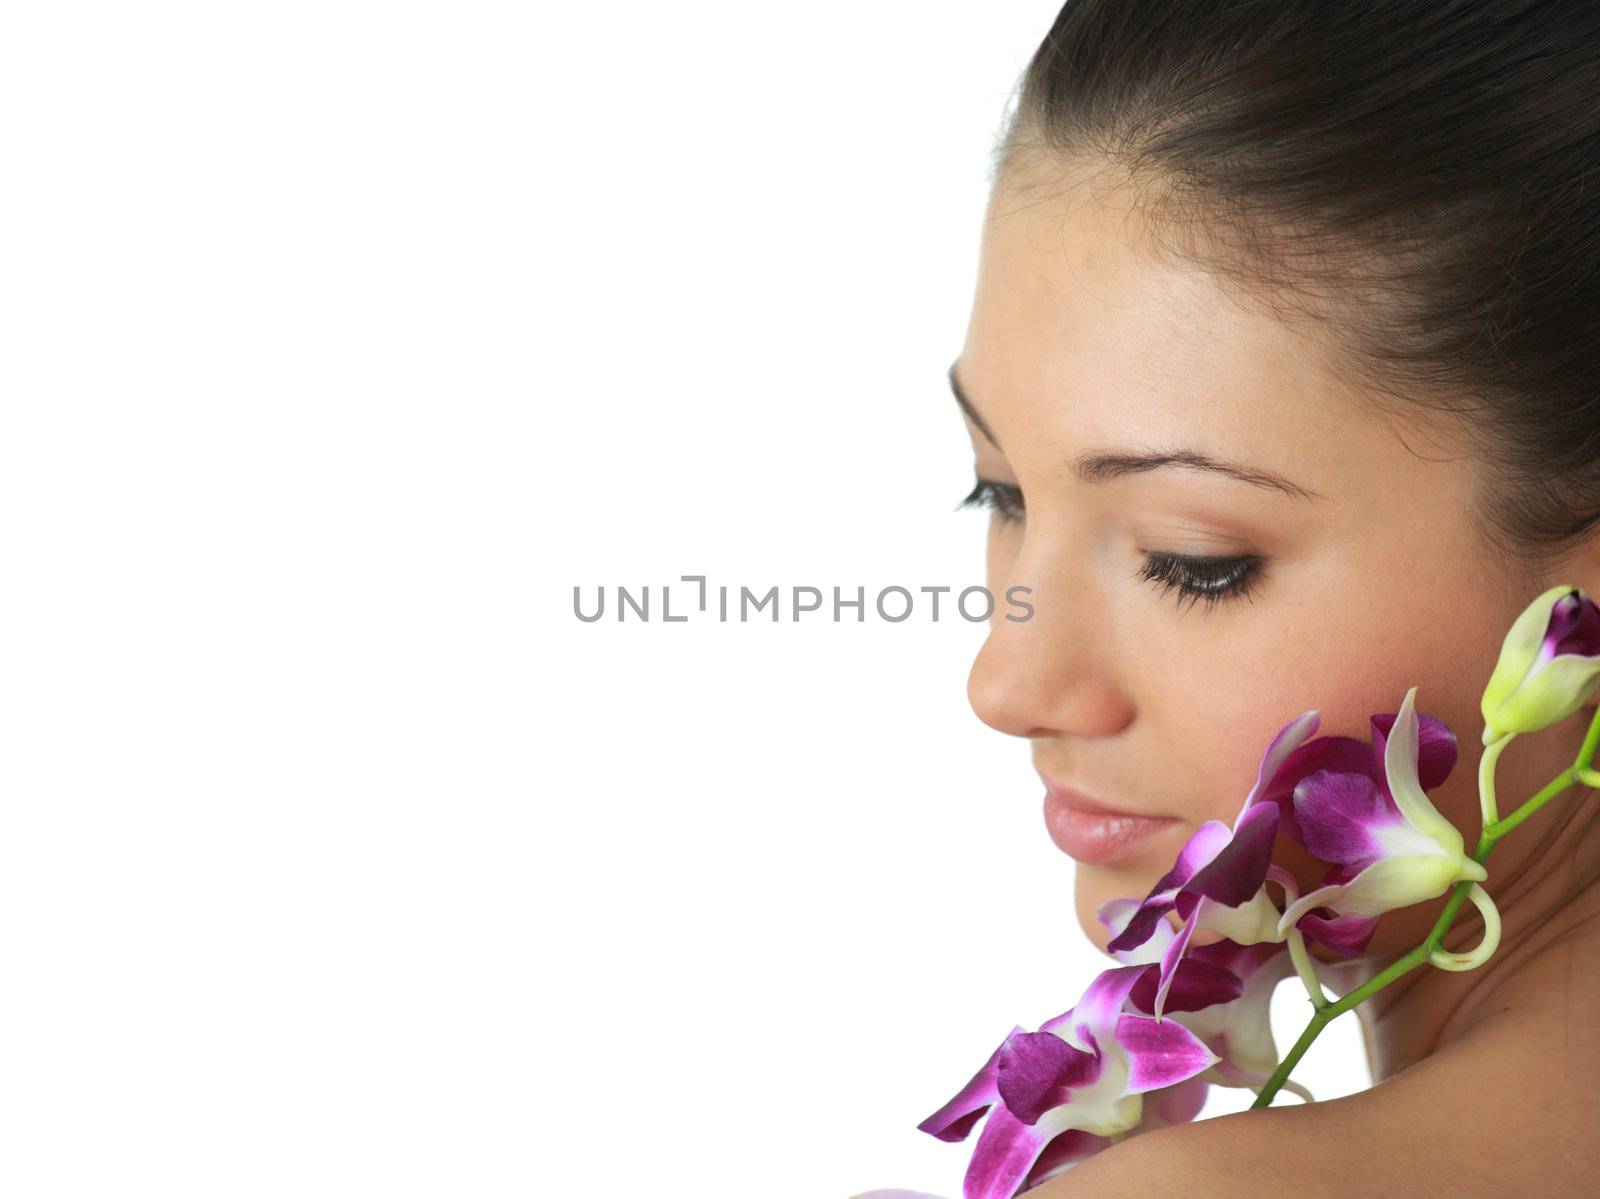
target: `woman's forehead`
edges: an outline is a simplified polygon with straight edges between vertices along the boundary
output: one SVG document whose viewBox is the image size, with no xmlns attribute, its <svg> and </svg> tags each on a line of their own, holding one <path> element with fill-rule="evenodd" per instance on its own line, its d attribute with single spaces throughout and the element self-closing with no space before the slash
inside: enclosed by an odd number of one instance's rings
<svg viewBox="0 0 1600 1199">
<path fill-rule="evenodd" d="M 1263 305 L 1250 303 L 1236 286 L 1156 246 L 1124 196 L 1083 185 L 1043 202 L 1009 205 L 997 196 L 985 228 L 971 319 L 957 368 L 977 408 L 1009 453 L 1010 442 L 1075 450 L 1095 443 L 1156 445 L 1169 442 L 1293 476 L 1308 489 L 1329 494 L 1382 484 L 1398 468 L 1415 471 L 1415 451 L 1337 369 L 1337 348 L 1314 330 L 1278 319 Z"/>
</svg>

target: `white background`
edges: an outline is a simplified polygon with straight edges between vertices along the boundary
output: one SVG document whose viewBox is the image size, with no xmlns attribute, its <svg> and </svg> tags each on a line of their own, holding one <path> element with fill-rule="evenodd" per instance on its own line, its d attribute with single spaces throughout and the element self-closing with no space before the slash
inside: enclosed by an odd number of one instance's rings
<svg viewBox="0 0 1600 1199">
<path fill-rule="evenodd" d="M 8 1195 L 831 1196 L 892 1184 L 957 1194 L 967 1151 L 916 1132 L 1010 1028 L 1056 1014 L 1102 966 L 1072 917 L 1070 864 L 1046 840 L 1026 745 L 984 727 L 963 689 L 985 626 L 945 618 L 662 623 L 659 589 L 689 573 L 734 590 L 980 584 L 983 516 L 951 511 L 970 484 L 971 454 L 942 377 L 965 333 L 991 144 L 1016 77 L 1055 13 L 1054 3 L 353 4 L 13 5 L 0 26 L 3 288 L 4 834 L 0 839 L 0 1190 Z M 1298 1076 L 1324 1097 L 1365 1085 L 1357 1027 L 1344 1020 L 1323 1037 Z M 621 585 L 654 593 L 651 622 L 577 621 L 571 593 Z M 1306 1001 L 1287 986 L 1278 995 L 1280 1046 L 1296 1035 Z"/>
</svg>

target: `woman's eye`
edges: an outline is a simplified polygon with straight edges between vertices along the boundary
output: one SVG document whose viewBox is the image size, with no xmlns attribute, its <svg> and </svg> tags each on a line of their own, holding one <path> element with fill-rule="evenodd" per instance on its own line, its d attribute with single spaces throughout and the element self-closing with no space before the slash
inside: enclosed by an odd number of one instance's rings
<svg viewBox="0 0 1600 1199">
<path fill-rule="evenodd" d="M 1260 575 L 1263 559 L 1256 554 L 1233 558 L 1193 557 L 1150 552 L 1138 577 L 1157 583 L 1164 592 L 1177 590 L 1179 610 L 1183 610 L 1185 599 L 1191 604 L 1203 598 L 1208 610 L 1223 599 L 1249 595 Z"/>
<path fill-rule="evenodd" d="M 1257 555 L 1233 557 L 1190 556 L 1153 552 L 1147 555 L 1138 577 L 1156 583 L 1164 592 L 1176 591 L 1179 609 L 1204 599 L 1207 610 L 1224 599 L 1249 596 L 1260 577 L 1264 559 Z M 1015 485 L 979 477 L 970 492 L 961 501 L 957 508 L 988 507 L 1003 524 L 1024 519 L 1025 507 L 1021 489 Z"/>
<path fill-rule="evenodd" d="M 959 503 L 958 508 L 985 507 L 990 508 L 1001 522 L 1012 522 L 1020 519 L 1026 514 L 1021 490 L 1015 485 L 979 478 L 970 493 Z"/>
</svg>

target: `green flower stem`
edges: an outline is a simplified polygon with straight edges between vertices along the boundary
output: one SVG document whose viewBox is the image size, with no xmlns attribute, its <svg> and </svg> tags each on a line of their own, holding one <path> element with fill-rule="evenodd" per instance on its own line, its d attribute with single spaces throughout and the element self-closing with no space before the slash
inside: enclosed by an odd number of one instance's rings
<svg viewBox="0 0 1600 1199">
<path fill-rule="evenodd" d="M 1456 884 L 1443 912 L 1425 941 L 1391 964 L 1376 976 L 1332 1003 L 1315 1011 L 1305 1030 L 1257 1096 L 1251 1108 L 1267 1107 L 1294 1067 L 1326 1025 L 1413 969 L 1426 963 L 1467 897 L 1472 881 L 1467 880 Z M 1480 846 L 1480 861 L 1488 856 L 1489 847 Z"/>
<path fill-rule="evenodd" d="M 1290 928 L 1285 938 L 1291 960 L 1301 980 L 1314 1007 L 1320 1009 L 1330 1002 L 1323 990 L 1301 932 L 1298 928 Z M 1284 891 L 1283 903 L 1286 910 L 1299 898 L 1299 889 L 1292 875 L 1285 869 L 1275 865 L 1268 868 L 1268 879 L 1278 884 Z"/>
<path fill-rule="evenodd" d="M 1494 773 L 1500 755 L 1516 734 L 1508 733 L 1488 745 L 1481 756 L 1479 766 L 1479 788 L 1483 827 L 1488 827 L 1498 820 L 1498 815 Z"/>
<path fill-rule="evenodd" d="M 1424 942 L 1399 958 L 1367 982 L 1337 1000 L 1316 1009 L 1304 1031 L 1258 1094 L 1251 1109 L 1269 1106 L 1296 1065 L 1325 1027 L 1332 1021 L 1415 968 L 1428 962 L 1462 907 L 1474 883 L 1469 879 L 1455 884 L 1441 914 Z M 1600 741 L 1600 709 L 1597 709 L 1574 765 L 1565 770 L 1509 816 L 1485 826 L 1472 859 L 1484 865 L 1497 841 L 1538 811 L 1549 800 L 1577 782 L 1600 787 L 1600 772 L 1591 769 Z M 1494 743 L 1485 751 L 1486 755 L 1509 740 L 1509 736 Z M 1493 797 L 1484 800 L 1486 812 Z M 1480 797 L 1483 777 L 1480 772 Z"/>
<path fill-rule="evenodd" d="M 1472 970 L 1485 963 L 1497 950 L 1502 935 L 1502 922 L 1497 908 L 1492 899 L 1479 882 L 1473 882 L 1466 893 L 1479 910 L 1485 925 L 1478 945 L 1470 952 L 1460 953 L 1437 949 L 1430 956 L 1430 963 L 1440 969 L 1459 972 Z"/>
<path fill-rule="evenodd" d="M 1549 800 L 1577 782 L 1579 768 L 1575 766 L 1565 770 L 1509 816 L 1487 827 L 1483 835 L 1493 843 L 1507 834 L 1535 813 Z"/>
<path fill-rule="evenodd" d="M 1586 769 L 1592 765 L 1596 753 L 1600 748 L 1600 707 L 1597 707 L 1596 714 L 1592 719 L 1591 724 L 1575 764 L 1575 768 Z"/>
<path fill-rule="evenodd" d="M 1310 1001 L 1317 1010 L 1325 1008 L 1331 1002 L 1323 990 L 1304 941 L 1304 936 L 1297 927 L 1288 930 L 1286 939 L 1291 960 L 1307 992 Z"/>
</svg>

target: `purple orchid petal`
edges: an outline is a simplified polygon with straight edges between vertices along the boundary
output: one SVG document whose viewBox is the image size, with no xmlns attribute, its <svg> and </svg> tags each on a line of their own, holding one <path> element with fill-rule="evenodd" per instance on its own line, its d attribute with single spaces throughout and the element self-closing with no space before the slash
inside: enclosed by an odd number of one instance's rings
<svg viewBox="0 0 1600 1199">
<path fill-rule="evenodd" d="M 1175 932 L 1161 917 L 1163 912 L 1156 911 L 1152 917 L 1153 927 L 1136 949 L 1110 951 L 1115 958 L 1124 965 L 1145 964 L 1158 961 Z M 1124 932 L 1143 906 L 1139 900 L 1124 898 L 1104 901 L 1097 910 L 1097 917 L 1108 930 L 1114 940 Z"/>
<path fill-rule="evenodd" d="M 1378 925 L 1378 917 L 1338 916 L 1329 919 L 1308 911 L 1298 919 L 1297 926 L 1307 939 L 1322 944 L 1345 959 L 1354 958 L 1365 952 Z"/>
<path fill-rule="evenodd" d="M 1179 893 L 1174 902 L 1174 909 L 1182 921 L 1187 922 L 1200 902 L 1206 897 L 1199 893 L 1185 890 Z"/>
<path fill-rule="evenodd" d="M 1202 897 L 1163 954 L 1160 965 L 1160 978 L 1152 1010 L 1158 1020 L 1162 1017 L 1167 994 L 1172 984 L 1176 971 L 1205 907 L 1211 900 Z"/>
<path fill-rule="evenodd" d="M 1245 983 L 1268 961 L 1286 950 L 1282 942 L 1263 942 L 1246 945 L 1224 938 L 1215 942 L 1190 948 L 1185 959 L 1188 964 L 1204 964 L 1225 969 Z"/>
<path fill-rule="evenodd" d="M 1106 1039 L 1114 1033 L 1116 1022 L 1122 1013 L 1129 994 L 1149 966 L 1119 966 L 1102 971 L 1091 983 L 1074 1009 L 1071 1033 L 1067 1038 L 1077 1049 L 1093 1051 L 1095 1038 Z"/>
<path fill-rule="evenodd" d="M 1186 924 L 1191 922 L 1201 895 L 1231 908 L 1247 902 L 1258 892 L 1269 868 L 1281 811 L 1275 803 L 1262 803 L 1246 807 L 1233 829 L 1215 820 L 1204 822 L 1186 842 L 1173 868 L 1159 881 L 1120 932 L 1108 944 L 1108 951 L 1117 956 L 1148 941 L 1167 912 L 1175 909 Z M 1164 963 L 1172 952 L 1170 943 L 1163 955 Z"/>
<path fill-rule="evenodd" d="M 1242 992 L 1242 979 L 1231 970 L 1223 966 L 1191 957 L 1179 962 L 1175 969 L 1172 983 L 1163 1005 L 1164 1013 L 1195 1011 L 1233 1000 Z M 1160 973 L 1158 965 L 1148 966 L 1130 993 L 1130 1003 L 1154 1015 Z"/>
<path fill-rule="evenodd" d="M 1127 1014 L 1118 1021 L 1116 1037 L 1131 1061 L 1127 1093 L 1133 1094 L 1177 1084 L 1200 1073 L 1220 1059 L 1189 1030 L 1177 1022 Z"/>
<path fill-rule="evenodd" d="M 1280 826 L 1298 841 L 1299 833 L 1293 812 L 1292 793 L 1297 783 L 1309 774 L 1321 769 L 1371 774 L 1376 781 L 1381 779 L 1381 770 L 1375 762 L 1371 745 L 1353 738 L 1341 736 L 1324 736 L 1308 741 L 1292 752 L 1285 760 L 1272 781 L 1257 797 L 1256 804 L 1273 802 L 1280 810 Z"/>
<path fill-rule="evenodd" d="M 1160 880 L 1131 917 L 1118 910 L 1116 919 L 1125 921 L 1124 927 L 1108 942 L 1108 951 L 1119 957 L 1147 941 L 1169 911 L 1176 910 L 1184 925 L 1162 951 L 1160 978 L 1153 1007 L 1158 1019 L 1162 1014 L 1177 963 L 1182 957 L 1206 901 L 1233 909 L 1249 903 L 1259 894 L 1269 868 L 1278 828 L 1284 817 L 1284 805 L 1276 795 L 1292 764 L 1309 761 L 1308 746 L 1321 718 L 1315 710 L 1306 712 L 1280 729 L 1261 760 L 1258 776 L 1231 828 L 1218 821 L 1206 821 L 1186 842 L 1173 868 Z M 1370 748 L 1365 749 L 1367 766 L 1371 766 Z M 1332 747 L 1326 746 L 1317 753 L 1327 754 Z"/>
<path fill-rule="evenodd" d="M 1190 836 L 1180 851 L 1173 868 L 1163 880 L 1167 887 L 1181 888 L 1226 848 L 1233 835 L 1233 829 L 1219 820 L 1208 820 L 1198 827 L 1195 833 Z M 1157 883 L 1157 890 L 1162 889 L 1162 883 Z"/>
<path fill-rule="evenodd" d="M 1332 863 L 1354 863 L 1370 861 L 1383 855 L 1384 849 L 1374 834 L 1376 830 L 1400 825 L 1405 820 L 1390 794 L 1365 774 L 1319 771 L 1305 778 L 1295 789 L 1293 800 L 1303 843 L 1317 857 Z"/>
<path fill-rule="evenodd" d="M 1140 901 L 1130 898 L 1117 898 L 1104 901 L 1097 909 L 1096 915 L 1098 920 L 1114 935 L 1118 934 L 1126 928 L 1129 922 L 1141 906 Z"/>
<path fill-rule="evenodd" d="M 1600 609 L 1575 591 L 1559 599 L 1551 610 L 1540 653 L 1534 668 L 1561 654 L 1592 656 L 1600 655 Z"/>
<path fill-rule="evenodd" d="M 1009 1037 L 998 1059 L 997 1088 L 1006 1106 L 1024 1124 L 1034 1124 L 1044 1112 L 1068 1102 L 1071 1089 L 1093 1082 L 1100 1072 L 1100 1058 L 1095 1054 L 1078 1050 L 1053 1032 L 1021 1033 Z"/>
<path fill-rule="evenodd" d="M 1094 917 L 1104 924 L 1114 940 L 1123 934 L 1144 905 L 1138 900 L 1106 900 L 1094 913 Z M 1154 947 L 1157 958 L 1173 933 L 1173 927 L 1161 919 L 1156 919 L 1154 929 L 1146 937 L 1146 954 L 1149 954 L 1149 936 L 1157 936 L 1158 944 Z M 1141 965 L 1153 958 L 1145 956 L 1134 960 L 1127 956 L 1128 950 L 1117 954 L 1123 965 Z M 1166 932 L 1165 938 L 1156 935 Z M 1157 912 L 1157 917 L 1162 916 L 1162 912 Z"/>
<path fill-rule="evenodd" d="M 1226 848 L 1234 832 L 1221 821 L 1209 820 L 1202 824 L 1189 838 L 1181 850 L 1173 867 L 1156 883 L 1122 932 L 1108 943 L 1108 951 L 1114 953 L 1134 949 L 1149 939 L 1161 918 L 1174 907 L 1180 890 L 1201 870 Z"/>
<path fill-rule="evenodd" d="M 1026 1191 L 1063 1172 L 1071 1166 L 1109 1147 L 1112 1143 L 1109 1138 L 1093 1134 L 1081 1129 L 1069 1129 L 1053 1138 L 1041 1153 L 1024 1180 L 1021 1190 Z"/>
<path fill-rule="evenodd" d="M 1152 892 L 1152 896 L 1142 903 L 1120 932 L 1108 942 L 1107 950 L 1115 956 L 1134 950 L 1148 941 L 1162 923 L 1164 915 L 1173 909 L 1175 902 L 1170 896 L 1157 897 L 1158 892 Z"/>
<path fill-rule="evenodd" d="M 1204 895 L 1225 906 L 1236 907 L 1252 898 L 1260 888 L 1270 865 L 1279 817 L 1279 809 L 1273 804 L 1260 804 L 1246 811 L 1232 831 L 1230 839 L 1183 887 L 1186 893 Z"/>
<path fill-rule="evenodd" d="M 1289 759 L 1316 731 L 1321 720 L 1318 710 L 1309 710 L 1283 726 L 1270 742 L 1259 765 L 1257 781 L 1246 797 L 1234 822 L 1235 829 L 1249 809 L 1267 800 L 1267 794 Z"/>
<path fill-rule="evenodd" d="M 1418 715 L 1418 738 L 1419 744 L 1417 766 L 1418 780 L 1423 790 L 1431 790 L 1442 784 L 1453 770 L 1458 758 L 1458 739 L 1444 722 L 1433 716 Z M 1373 730 L 1372 751 L 1378 768 L 1377 781 L 1382 781 L 1387 738 L 1399 714 L 1375 714 L 1369 719 Z"/>
<path fill-rule="evenodd" d="M 965 1086 L 941 1108 L 918 1124 L 918 1129 L 945 1141 L 958 1142 L 966 1138 L 986 1110 L 1000 1099 L 996 1083 L 999 1059 L 1011 1038 L 1026 1031 L 1017 1025 Z"/>
<path fill-rule="evenodd" d="M 964 1178 L 963 1199 L 1012 1199 L 1049 1142 L 1059 1130 L 1025 1124 L 1019 1120 L 1002 1104 L 992 1111 L 976 1144 Z"/>
</svg>

